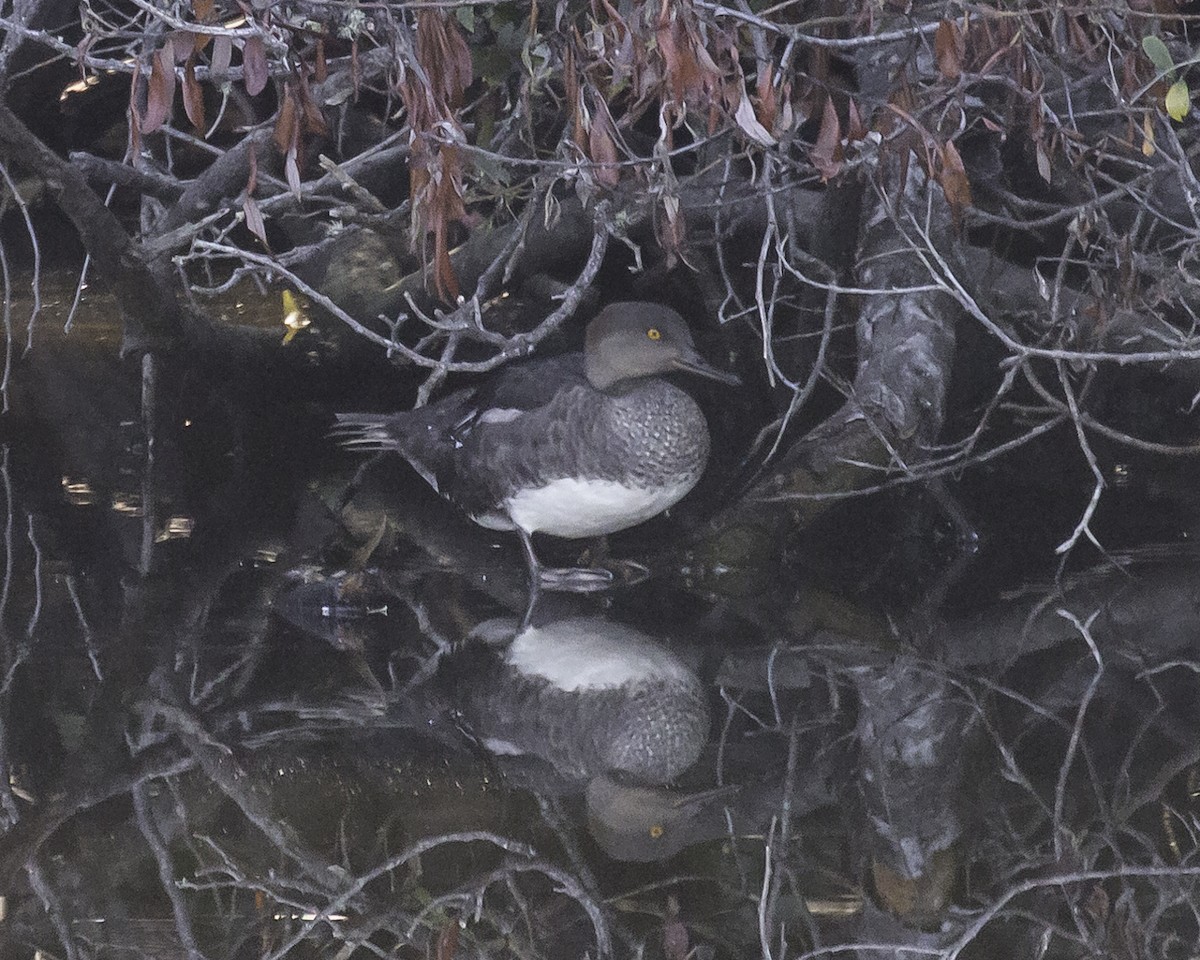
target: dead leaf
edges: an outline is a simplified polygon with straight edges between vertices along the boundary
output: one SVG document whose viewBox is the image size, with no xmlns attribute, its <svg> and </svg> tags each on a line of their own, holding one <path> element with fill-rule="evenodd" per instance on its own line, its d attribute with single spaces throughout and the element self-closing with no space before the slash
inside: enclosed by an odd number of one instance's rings
<svg viewBox="0 0 1200 960">
<path fill-rule="evenodd" d="M 434 235 L 433 271 L 435 292 L 446 303 L 456 303 L 460 290 L 449 254 L 449 239 L 451 224 L 465 219 L 465 209 L 462 198 L 462 176 L 460 156 L 456 147 L 442 144 L 434 159 L 435 167 L 429 171 L 423 194 L 422 221 Z"/>
<path fill-rule="evenodd" d="M 252 96 L 258 95 L 266 87 L 269 77 L 269 71 L 264 42 L 260 36 L 255 35 L 247 38 L 243 45 L 243 80 L 247 93 Z"/>
<path fill-rule="evenodd" d="M 846 138 L 851 141 L 860 141 L 864 139 L 869 131 L 862 117 L 854 99 L 848 99 L 848 120 L 846 134 Z"/>
<path fill-rule="evenodd" d="M 319 37 L 316 42 L 314 57 L 314 78 L 318 84 L 324 83 L 328 75 L 328 70 L 323 37 Z"/>
<path fill-rule="evenodd" d="M 285 85 L 274 129 L 274 138 L 276 145 L 281 153 L 285 153 L 294 146 L 298 135 L 297 106 L 292 82 L 288 81 Z"/>
<path fill-rule="evenodd" d="M 193 15 L 196 22 L 202 24 L 209 24 L 215 22 L 215 0 L 193 0 L 192 5 Z M 197 53 L 202 52 L 214 38 L 211 34 L 196 32 L 194 36 L 193 50 Z"/>
<path fill-rule="evenodd" d="M 452 960 L 456 957 L 459 939 L 459 928 L 456 922 L 450 920 L 444 923 L 439 933 L 435 951 L 435 960 Z"/>
<path fill-rule="evenodd" d="M 947 142 L 941 148 L 940 153 L 941 167 L 938 180 L 942 187 L 956 227 L 961 225 L 962 212 L 972 204 L 972 196 L 969 182 L 961 156 L 952 142 Z"/>
<path fill-rule="evenodd" d="M 962 73 L 965 48 L 965 38 L 956 23 L 950 20 L 942 20 L 937 27 L 934 45 L 937 67 L 942 76 L 949 81 L 957 81 Z"/>
<path fill-rule="evenodd" d="M 589 154 L 595 166 L 593 171 L 596 181 L 609 188 L 616 188 L 620 179 L 619 157 L 615 137 L 613 124 L 605 104 L 597 99 L 589 133 L 588 146 Z"/>
<path fill-rule="evenodd" d="M 1143 141 L 1141 149 L 1144 156 L 1148 157 L 1152 156 L 1156 151 L 1153 125 L 1149 110 L 1144 114 L 1143 121 Z M 1039 171 L 1041 171 L 1041 156 L 1039 153 Z M 1042 175 L 1049 181 L 1048 171 Z"/>
<path fill-rule="evenodd" d="M 574 45 L 567 46 L 564 56 L 563 67 L 563 79 L 566 104 L 567 116 L 572 126 L 572 140 L 581 151 L 585 149 L 586 132 L 581 107 L 579 78 L 576 71 Z"/>
<path fill-rule="evenodd" d="M 470 51 L 455 20 L 444 11 L 431 8 L 421 8 L 417 14 L 416 56 L 433 85 L 433 94 L 453 112 L 461 107 L 465 90 L 472 83 L 473 69 Z"/>
<path fill-rule="evenodd" d="M 1044 143 L 1040 138 L 1036 144 L 1036 160 L 1038 171 L 1045 182 L 1050 183 L 1052 176 L 1052 172 L 1050 159 Z"/>
<path fill-rule="evenodd" d="M 840 125 L 832 99 L 827 97 L 816 142 L 810 152 L 810 159 L 825 183 L 839 173 L 843 162 Z"/>
<path fill-rule="evenodd" d="M 720 86 L 723 75 L 704 46 L 700 33 L 694 22 L 694 13 L 689 4 L 675 0 L 662 0 L 655 36 L 663 67 L 663 79 L 675 103 L 711 103 Z"/>
<path fill-rule="evenodd" d="M 759 65 L 756 88 L 757 103 L 756 116 L 764 128 L 769 131 L 773 130 L 779 112 L 778 95 L 772 84 L 774 70 L 772 63 L 768 62 Z"/>
<path fill-rule="evenodd" d="M 773 146 L 778 142 L 756 117 L 748 95 L 743 90 L 743 94 L 734 114 L 734 120 L 738 127 L 753 141 L 763 146 Z"/>
<path fill-rule="evenodd" d="M 215 37 L 211 58 L 210 73 L 213 80 L 218 82 L 222 81 L 227 77 L 231 61 L 232 43 L 231 37 L 224 35 Z"/>
<path fill-rule="evenodd" d="M 304 133 L 321 136 L 328 134 L 329 130 L 323 113 L 312 97 L 306 77 L 301 71 L 296 87 L 296 91 L 303 120 L 302 127 Z"/>
<path fill-rule="evenodd" d="M 173 103 L 175 82 L 173 50 L 169 42 L 152 57 L 145 113 L 142 119 L 142 130 L 147 133 L 156 131 L 164 124 L 169 115 Z"/>
<path fill-rule="evenodd" d="M 175 65 L 183 64 L 195 49 L 196 35 L 190 31 L 174 31 L 168 37 L 173 52 Z"/>
<path fill-rule="evenodd" d="M 1096 44 L 1089 38 L 1085 29 L 1079 18 L 1075 16 L 1068 15 L 1065 22 L 1072 46 L 1082 55 L 1084 60 L 1093 60 L 1096 52 Z"/>
<path fill-rule="evenodd" d="M 298 162 L 298 144 L 293 144 L 287 149 L 285 164 L 285 173 L 287 182 L 292 193 L 298 201 L 301 197 L 301 180 Z"/>
<path fill-rule="evenodd" d="M 243 210 L 246 226 L 251 232 L 262 244 L 265 249 L 270 250 L 265 231 L 265 224 L 259 206 L 252 196 L 247 196 L 243 202 Z"/>
<path fill-rule="evenodd" d="M 185 64 L 182 87 L 185 112 L 189 120 L 198 131 L 203 131 L 205 126 L 205 114 L 203 92 L 195 76 L 195 52 L 193 52 Z"/>
</svg>

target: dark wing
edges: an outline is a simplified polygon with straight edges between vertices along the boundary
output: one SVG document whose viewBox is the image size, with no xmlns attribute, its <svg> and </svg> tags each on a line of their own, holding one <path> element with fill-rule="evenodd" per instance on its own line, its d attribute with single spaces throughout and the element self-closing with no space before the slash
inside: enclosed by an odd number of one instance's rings
<svg viewBox="0 0 1200 960">
<path fill-rule="evenodd" d="M 582 354 L 568 354 L 556 357 L 518 362 L 507 367 L 498 375 L 482 383 L 476 390 L 472 407 L 453 427 L 451 434 L 456 443 L 462 444 L 478 424 L 501 421 L 534 411 L 553 403 L 560 391 L 586 382 Z"/>
<path fill-rule="evenodd" d="M 500 374 L 482 383 L 476 391 L 475 402 L 480 414 L 490 410 L 511 410 L 527 412 L 552 403 L 559 391 L 575 386 L 587 384 L 582 353 L 572 353 L 554 357 L 524 361 L 506 366 Z"/>
<path fill-rule="evenodd" d="M 523 454 L 514 450 L 512 459 L 507 454 L 513 430 L 503 429 L 505 422 L 518 422 L 549 407 L 558 410 L 563 392 L 586 386 L 582 353 L 511 363 L 476 387 L 456 391 L 424 407 L 395 414 L 339 413 L 332 434 L 348 449 L 371 451 L 391 450 L 402 454 L 434 489 L 473 512 L 494 508 L 501 498 L 492 496 L 497 484 L 494 469 L 483 470 L 492 479 L 473 476 L 495 451 L 506 464 Z M 547 419 L 552 423 L 560 414 L 554 411 Z"/>
<path fill-rule="evenodd" d="M 604 396 L 589 385 L 577 386 L 556 391 L 550 402 L 510 417 L 501 418 L 481 416 L 464 436 L 457 457 L 458 468 L 450 497 L 475 512 L 494 508 L 519 488 L 541 486 L 553 478 L 578 475 L 602 476 L 607 459 L 602 430 L 598 429 Z"/>
</svg>

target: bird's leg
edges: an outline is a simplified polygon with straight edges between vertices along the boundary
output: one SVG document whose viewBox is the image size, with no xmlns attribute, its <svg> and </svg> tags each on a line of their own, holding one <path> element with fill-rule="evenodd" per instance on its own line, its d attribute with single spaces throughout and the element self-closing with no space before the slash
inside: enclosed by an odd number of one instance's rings
<svg viewBox="0 0 1200 960">
<path fill-rule="evenodd" d="M 540 589 L 567 592 L 598 592 L 611 588 L 615 579 L 613 572 L 603 568 L 583 568 L 579 567 L 557 568 L 547 568 L 542 566 L 535 553 L 530 533 L 518 527 L 517 531 L 520 537 L 529 570 L 531 598 L 530 608 L 535 602 Z"/>
</svg>

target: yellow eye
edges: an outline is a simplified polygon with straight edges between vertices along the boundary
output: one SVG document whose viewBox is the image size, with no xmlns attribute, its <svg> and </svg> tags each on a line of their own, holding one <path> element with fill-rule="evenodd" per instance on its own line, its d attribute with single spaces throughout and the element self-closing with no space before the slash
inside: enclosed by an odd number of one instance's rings
<svg viewBox="0 0 1200 960">
<path fill-rule="evenodd" d="M 655 341 L 660 340 L 662 335 L 659 329 L 651 327 L 647 330 L 646 334 L 648 338 Z"/>
<path fill-rule="evenodd" d="M 663 835 L 664 829 L 661 825 L 655 824 L 649 829 L 649 834 L 652 839 L 658 839 Z M 656 333 L 658 331 L 652 331 Z"/>
</svg>

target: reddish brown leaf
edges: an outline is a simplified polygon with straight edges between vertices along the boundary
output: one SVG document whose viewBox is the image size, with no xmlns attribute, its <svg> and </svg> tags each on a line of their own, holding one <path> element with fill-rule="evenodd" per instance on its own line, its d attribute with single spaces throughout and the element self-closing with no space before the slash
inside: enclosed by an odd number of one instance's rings
<svg viewBox="0 0 1200 960">
<path fill-rule="evenodd" d="M 205 124 L 205 114 L 203 92 L 195 76 L 195 55 L 194 51 L 185 64 L 182 88 L 184 106 L 187 117 L 198 131 L 203 131 Z"/>
<path fill-rule="evenodd" d="M 679 103 L 683 103 L 687 94 L 695 84 L 699 70 L 694 58 L 687 46 L 683 30 L 679 23 L 678 16 L 671 16 L 671 5 L 667 0 L 663 0 L 656 32 L 657 46 L 663 61 L 664 78 L 671 93 L 672 99 Z"/>
<path fill-rule="evenodd" d="M 969 180 L 966 173 L 961 156 L 952 142 L 946 142 L 940 150 L 941 169 L 937 179 L 942 187 L 952 214 L 952 218 L 956 226 L 960 225 L 963 211 L 973 203 Z"/>
<path fill-rule="evenodd" d="M 192 0 L 193 17 L 197 23 L 206 24 L 215 22 L 215 0 Z M 197 53 L 202 52 L 214 38 L 210 34 L 195 33 L 193 49 Z"/>
<path fill-rule="evenodd" d="M 579 78 L 576 69 L 574 49 L 574 45 L 568 45 L 564 55 L 563 78 L 567 116 L 572 125 L 572 140 L 581 151 L 585 149 L 586 132 L 584 126 L 581 106 Z"/>
<path fill-rule="evenodd" d="M 866 137 L 868 130 L 866 125 L 860 113 L 855 100 L 849 98 L 848 105 L 848 119 L 846 135 L 849 140 L 856 141 L 860 141 Z"/>
<path fill-rule="evenodd" d="M 265 249 L 270 250 L 265 230 L 265 224 L 257 202 L 251 196 L 247 196 L 243 202 L 243 210 L 246 226 L 251 232 L 262 244 Z"/>
<path fill-rule="evenodd" d="M 447 239 L 447 224 L 439 224 L 435 230 L 434 281 L 437 294 L 444 302 L 455 303 L 461 293 L 449 254 L 449 247 Z"/>
<path fill-rule="evenodd" d="M 141 125 L 143 132 L 153 132 L 160 128 L 169 116 L 174 96 L 175 77 L 174 70 L 174 55 L 169 42 L 153 56 L 151 63 L 151 72 L 148 84 L 146 108 Z"/>
<path fill-rule="evenodd" d="M 620 179 L 619 157 L 611 119 L 606 106 L 597 99 L 589 133 L 588 148 L 589 154 L 594 164 L 593 172 L 597 182 L 609 188 L 615 188 Z"/>
<path fill-rule="evenodd" d="M 452 960 L 456 957 L 459 939 L 459 927 L 455 921 L 449 920 L 444 923 L 439 933 L 435 951 L 435 960 Z"/>
<path fill-rule="evenodd" d="M 1139 57 L 1134 51 L 1126 51 L 1122 61 L 1122 73 L 1121 94 L 1128 97 L 1142 84 L 1139 78 Z"/>
<path fill-rule="evenodd" d="M 243 80 L 247 93 L 252 96 L 256 96 L 266 87 L 269 77 L 269 71 L 264 43 L 260 36 L 255 35 L 246 39 L 243 46 Z"/>
<path fill-rule="evenodd" d="M 759 66 L 757 81 L 757 102 L 755 111 L 758 120 L 767 131 L 773 131 L 779 110 L 777 92 L 772 86 L 773 74 L 773 63 L 767 62 Z"/>
<path fill-rule="evenodd" d="M 1089 37 L 1079 18 L 1074 16 L 1067 16 L 1066 21 L 1067 31 L 1073 45 L 1083 56 L 1084 60 L 1093 60 L 1096 49 L 1096 45 Z"/>
<path fill-rule="evenodd" d="M 196 35 L 190 31 L 174 31 L 167 38 L 173 52 L 175 65 L 184 64 L 195 48 Z"/>
<path fill-rule="evenodd" d="M 167 88 L 167 101 L 169 106 L 173 103 L 176 84 L 176 78 L 175 67 L 177 60 L 174 43 L 168 38 L 163 47 L 159 52 L 157 58 L 161 64 L 164 78 Z"/>
<path fill-rule="evenodd" d="M 285 153 L 294 146 L 298 135 L 297 108 L 292 81 L 288 81 L 285 85 L 274 129 L 274 138 L 276 145 L 281 153 Z"/>
<path fill-rule="evenodd" d="M 720 94 L 724 76 L 705 47 L 703 39 L 695 22 L 695 13 L 690 3 L 679 0 L 662 0 L 659 17 L 656 26 L 656 40 L 662 63 L 662 77 L 674 100 L 679 103 L 689 102 L 708 105 Z M 739 90 L 744 86 L 740 70 L 736 70 L 736 86 Z M 733 98 L 725 106 L 732 108 L 738 103 L 736 91 Z M 720 44 L 719 34 L 713 41 Z"/>
<path fill-rule="evenodd" d="M 458 151 L 451 146 L 443 146 L 439 152 L 440 169 L 437 176 L 430 179 L 425 215 L 433 230 L 435 243 L 434 266 L 435 289 L 440 297 L 448 303 L 456 302 L 460 293 L 459 285 L 449 256 L 449 233 L 451 222 L 464 218 L 465 212 L 462 200 L 462 174 Z"/>
<path fill-rule="evenodd" d="M 328 75 L 328 68 L 325 54 L 324 39 L 322 37 L 317 39 L 315 47 L 314 62 L 314 78 L 318 84 L 324 83 Z"/>
<path fill-rule="evenodd" d="M 227 76 L 231 62 L 232 42 L 231 37 L 223 35 L 215 38 L 211 58 L 211 75 L 214 80 L 221 81 Z"/>
<path fill-rule="evenodd" d="M 823 181 L 827 181 L 840 172 L 843 162 L 840 125 L 836 111 L 831 98 L 827 98 L 816 142 L 810 152 L 810 159 L 821 176 Z"/>
<path fill-rule="evenodd" d="M 325 118 L 320 108 L 312 97 L 306 77 L 301 72 L 296 89 L 303 120 L 302 127 L 304 133 L 312 135 L 326 135 L 329 131 Z"/>
<path fill-rule="evenodd" d="M 936 31 L 934 45 L 936 62 L 939 71 L 944 78 L 955 82 L 962 74 L 962 63 L 965 50 L 965 40 L 957 24 L 950 20 L 941 20 Z"/>
<path fill-rule="evenodd" d="M 461 107 L 465 90 L 472 83 L 473 67 L 469 49 L 455 20 L 443 11 L 431 8 L 421 8 L 417 14 L 416 56 L 431 82 L 433 95 L 452 112 Z"/>
</svg>

